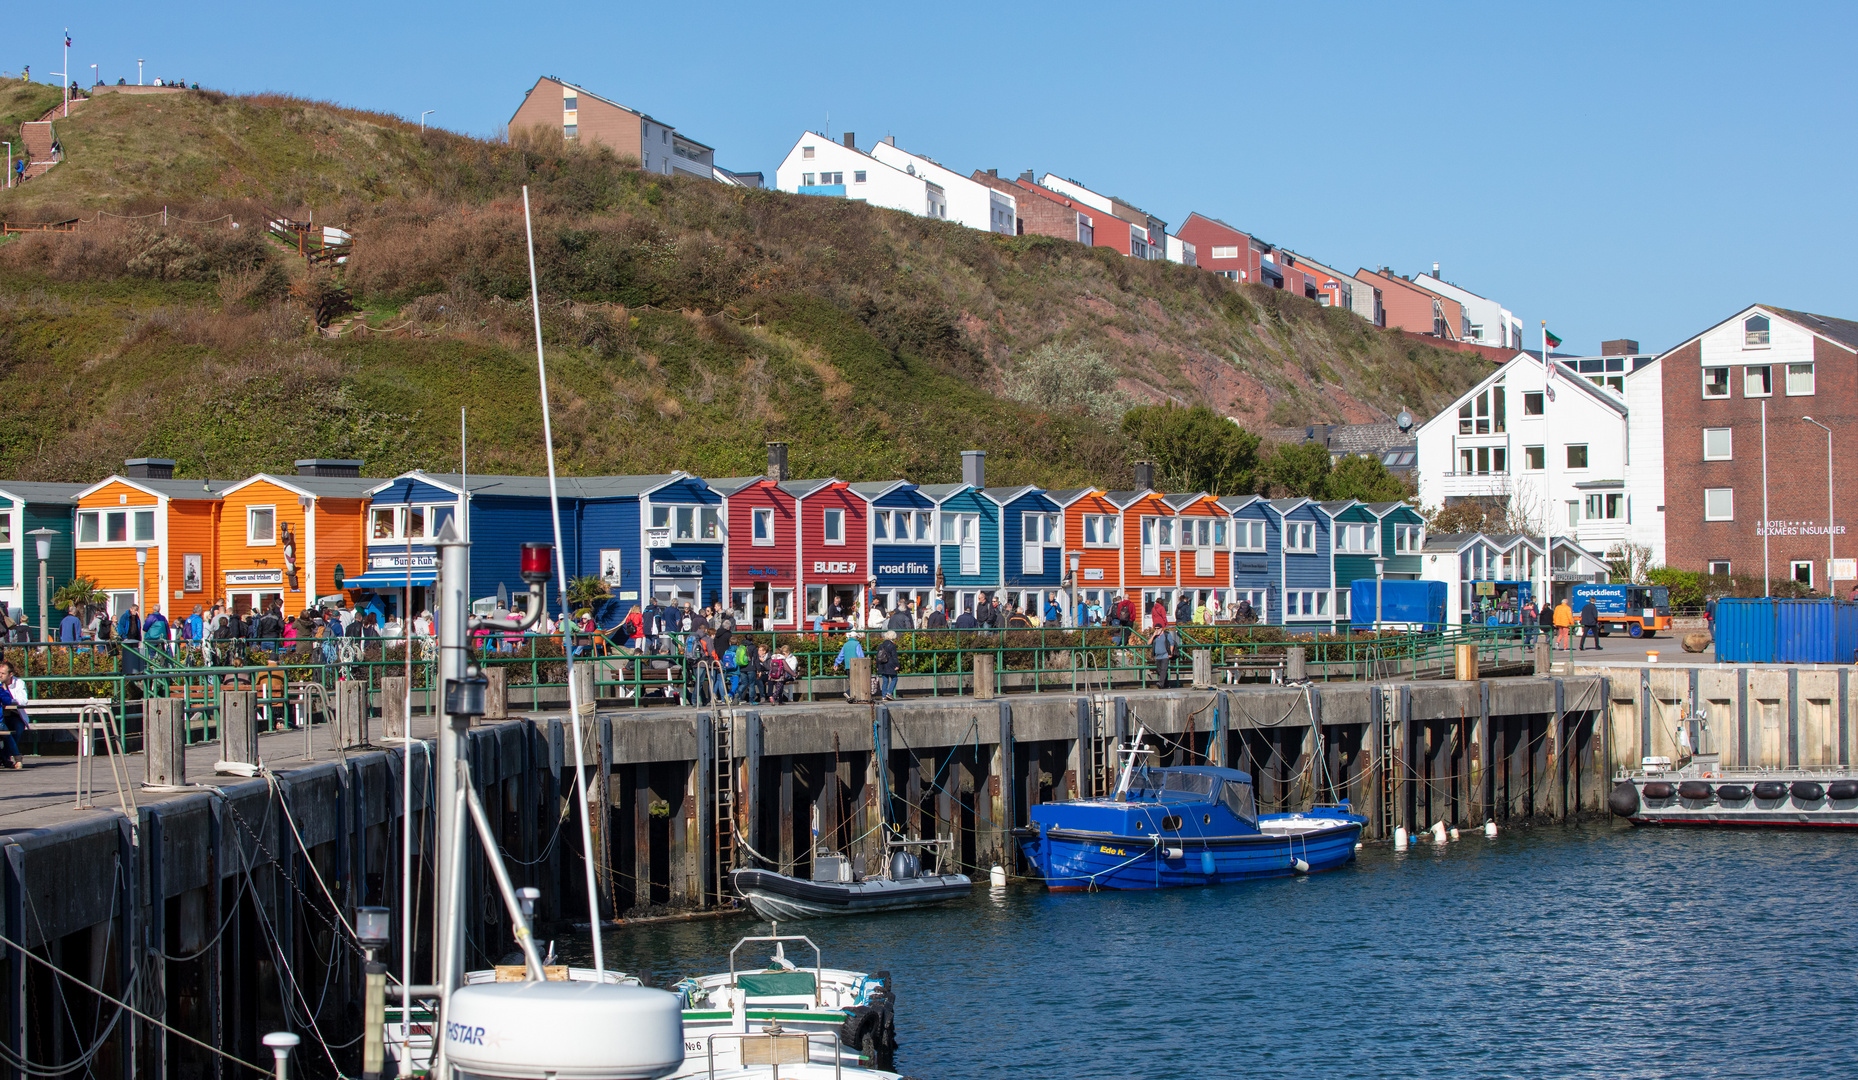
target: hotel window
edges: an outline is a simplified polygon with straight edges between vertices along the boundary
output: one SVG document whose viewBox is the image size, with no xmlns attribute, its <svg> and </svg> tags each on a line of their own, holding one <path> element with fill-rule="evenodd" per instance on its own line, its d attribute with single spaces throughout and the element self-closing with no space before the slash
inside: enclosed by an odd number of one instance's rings
<svg viewBox="0 0 1858 1080">
<path fill-rule="evenodd" d="M 247 541 L 248 545 L 275 544 L 275 508 L 268 506 L 254 506 L 248 508 L 248 530 Z"/>
<path fill-rule="evenodd" d="M 1732 460 L 1732 428 L 1705 428 L 1703 432 L 1703 456 L 1705 460 Z"/>
<path fill-rule="evenodd" d="M 840 509 L 826 509 L 823 515 L 823 530 L 824 536 L 823 543 L 831 545 L 841 545 L 845 544 L 843 528 L 844 511 Z"/>
<path fill-rule="evenodd" d="M 1717 488 L 1715 489 L 1706 489 L 1704 493 L 1704 521 L 1733 521 L 1733 488 Z"/>
<path fill-rule="evenodd" d="M 1745 367 L 1744 394 L 1745 398 L 1766 397 L 1772 394 L 1772 368 L 1766 365 L 1753 365 Z"/>
<path fill-rule="evenodd" d="M 802 150 L 803 159 L 813 159 L 815 156 L 815 147 L 811 146 L 805 146 Z"/>
<path fill-rule="evenodd" d="M 1524 412 L 1525 416 L 1539 416 L 1544 414 L 1544 392 L 1523 392 Z"/>
<path fill-rule="evenodd" d="M 1764 347 L 1770 345 L 1770 320 L 1764 316 L 1757 315 L 1745 320 L 1745 346 L 1754 347 Z"/>
<path fill-rule="evenodd" d="M 752 512 L 752 544 L 760 546 L 772 546 L 775 542 L 774 510 L 770 508 L 755 508 Z"/>
<path fill-rule="evenodd" d="M 1585 443 L 1566 446 L 1566 467 L 1570 469 L 1588 469 L 1588 447 Z"/>
<path fill-rule="evenodd" d="M 1786 365 L 1786 378 L 1785 391 L 1788 396 L 1809 396 L 1815 393 L 1814 365 L 1810 363 L 1794 363 Z"/>
<path fill-rule="evenodd" d="M 812 173 L 802 173 L 802 186 L 815 186 L 816 174 Z"/>
<path fill-rule="evenodd" d="M 844 185 L 843 172 L 821 173 L 820 175 L 822 184 L 829 185 Z"/>
<path fill-rule="evenodd" d="M 1731 572 L 1731 562 L 1727 560 L 1712 560 L 1707 563 L 1706 573 L 1710 576 L 1729 576 Z"/>
<path fill-rule="evenodd" d="M 858 170 L 853 172 L 854 183 L 862 184 L 867 182 L 867 172 L 863 170 Z"/>
<path fill-rule="evenodd" d="M 563 100 L 563 107 L 565 111 L 575 111 L 578 107 L 578 97 L 576 93 L 564 93 Z"/>
<path fill-rule="evenodd" d="M 1460 473 L 1477 475 L 1502 474 L 1507 473 L 1507 450 L 1501 447 L 1478 447 L 1476 448 L 1461 448 L 1460 453 Z"/>
<path fill-rule="evenodd" d="M 1797 560 L 1790 563 L 1790 575 L 1795 582 L 1811 588 L 1813 584 L 1813 562 L 1809 560 Z"/>
<path fill-rule="evenodd" d="M 717 507 L 703 507 L 699 513 L 699 539 L 713 541 L 722 539 L 723 529 L 721 519 L 721 509 Z"/>
<path fill-rule="evenodd" d="M 1524 467 L 1526 471 L 1541 471 L 1545 469 L 1545 447 L 1541 446 L 1524 446 L 1525 460 Z"/>
<path fill-rule="evenodd" d="M 1702 393 L 1704 398 L 1726 398 L 1730 396 L 1730 367 L 1707 367 L 1702 369 L 1703 385 Z"/>
<path fill-rule="evenodd" d="M 1588 520 L 1617 520 L 1623 517 L 1625 512 L 1625 496 L 1621 494 L 1591 494 L 1586 497 L 1586 516 Z"/>
<path fill-rule="evenodd" d="M 1236 245 L 1213 245 L 1211 259 L 1233 259 L 1238 258 L 1238 249 Z"/>
<path fill-rule="evenodd" d="M 1216 519 L 1213 524 L 1213 530 L 1212 543 L 1214 547 L 1225 547 L 1227 543 L 1227 528 L 1228 522 L 1224 519 Z"/>
<path fill-rule="evenodd" d="M 564 124 L 564 137 L 570 140 L 577 139 L 578 135 L 578 124 Z"/>
<path fill-rule="evenodd" d="M 1577 500 L 1568 500 L 1565 504 L 1567 512 L 1567 523 L 1570 528 L 1578 527 L 1580 520 L 1580 509 L 1581 503 Z"/>
</svg>

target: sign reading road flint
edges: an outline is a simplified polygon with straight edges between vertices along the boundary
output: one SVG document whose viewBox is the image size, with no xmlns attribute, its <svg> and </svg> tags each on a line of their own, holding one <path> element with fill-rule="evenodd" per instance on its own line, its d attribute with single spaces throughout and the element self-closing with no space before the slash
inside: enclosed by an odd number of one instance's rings
<svg viewBox="0 0 1858 1080">
<path fill-rule="evenodd" d="M 819 574 L 850 574 L 859 572 L 857 562 L 838 562 L 816 561 L 813 565 L 813 572 Z"/>
<path fill-rule="evenodd" d="M 879 576 L 910 575 L 925 575 L 932 572 L 931 564 L 924 562 L 901 561 L 889 563 L 879 563 L 875 565 L 874 572 Z"/>
<path fill-rule="evenodd" d="M 653 576 L 668 577 L 702 577 L 706 565 L 701 561 L 683 561 L 653 560 L 652 565 Z"/>
</svg>

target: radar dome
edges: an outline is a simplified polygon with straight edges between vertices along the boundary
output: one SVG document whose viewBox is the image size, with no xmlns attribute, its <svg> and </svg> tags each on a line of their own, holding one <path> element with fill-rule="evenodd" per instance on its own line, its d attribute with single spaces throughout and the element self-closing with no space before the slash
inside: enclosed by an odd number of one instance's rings
<svg viewBox="0 0 1858 1080">
<path fill-rule="evenodd" d="M 470 985 L 453 991 L 444 1031 L 446 1053 L 454 1066 L 477 1077 L 522 1080 L 648 1080 L 668 1075 L 682 1064 L 685 1056 L 680 999 L 672 994 L 637 986 L 561 981 Z"/>
</svg>

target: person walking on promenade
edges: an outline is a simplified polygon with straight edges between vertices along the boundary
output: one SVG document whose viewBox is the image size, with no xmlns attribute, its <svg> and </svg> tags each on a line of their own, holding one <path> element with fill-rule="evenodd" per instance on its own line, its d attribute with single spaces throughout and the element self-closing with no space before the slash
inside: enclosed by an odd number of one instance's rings
<svg viewBox="0 0 1858 1080">
<path fill-rule="evenodd" d="M 1553 624 L 1556 629 L 1556 647 L 1565 650 L 1570 646 L 1570 631 L 1574 623 L 1574 615 L 1568 602 L 1565 598 L 1553 609 Z"/>
<path fill-rule="evenodd" d="M 881 697 L 887 701 L 895 700 L 898 679 L 900 672 L 899 651 L 896 642 L 898 633 L 894 630 L 886 630 L 881 640 L 874 651 L 874 669 L 879 679 Z"/>
<path fill-rule="evenodd" d="M 1531 599 L 1522 606 L 1520 621 L 1523 628 L 1525 649 L 1533 648 L 1539 623 L 1539 614 L 1535 601 Z"/>
<path fill-rule="evenodd" d="M 1157 681 L 1158 689 L 1171 689 L 1170 674 L 1172 654 L 1172 638 L 1165 625 L 1165 614 L 1162 624 L 1153 629 L 1149 644 Z"/>
<path fill-rule="evenodd" d="M 59 642 L 67 644 L 73 644 L 82 641 L 84 636 L 81 622 L 76 613 L 76 606 L 72 605 L 67 611 L 60 623 L 59 630 Z"/>
<path fill-rule="evenodd" d="M 11 662 L 0 660 L 0 708 L 4 708 L 4 717 L 0 721 L 4 726 L 0 731 L 0 766 L 20 771 L 24 767 L 17 739 L 31 724 L 26 708 L 30 701 L 25 681 L 18 677 L 17 670 Z"/>
<path fill-rule="evenodd" d="M 1589 599 L 1584 605 L 1580 615 L 1581 637 L 1580 650 L 1585 651 L 1589 637 L 1593 640 L 1594 649 L 1600 652 L 1601 646 L 1599 641 L 1598 626 L 1599 622 L 1598 617 L 1597 607 L 1593 600 Z"/>
<path fill-rule="evenodd" d="M 925 629 L 940 630 L 949 628 L 949 621 L 942 605 L 938 602 L 925 620 Z"/>
</svg>

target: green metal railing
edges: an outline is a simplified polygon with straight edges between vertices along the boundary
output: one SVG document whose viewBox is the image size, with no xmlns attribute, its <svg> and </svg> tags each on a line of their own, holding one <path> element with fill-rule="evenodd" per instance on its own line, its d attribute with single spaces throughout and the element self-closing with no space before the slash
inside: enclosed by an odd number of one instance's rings
<svg viewBox="0 0 1858 1080">
<path fill-rule="evenodd" d="M 359 680 L 369 696 L 383 693 L 386 678 L 410 678 L 417 711 L 435 708 L 436 646 L 416 638 L 410 666 L 401 641 L 316 639 L 302 648 L 248 643 L 38 643 L 4 645 L 6 658 L 24 667 L 32 699 L 108 698 L 115 703 L 120 734 L 139 732 L 142 700 L 174 697 L 186 702 L 189 742 L 216 739 L 219 692 L 231 688 L 256 691 L 261 731 L 324 721 L 307 685 L 332 693 L 339 679 Z M 1052 627 L 996 630 L 900 630 L 897 641 L 902 690 L 932 698 L 970 693 L 978 656 L 992 658 L 994 692 L 1092 692 L 1153 686 L 1158 677 L 1148 631 Z M 1178 651 L 1168 670 L 1174 682 L 1190 677 L 1194 652 L 1209 652 L 1216 682 L 1269 677 L 1283 668 L 1288 648 L 1302 648 L 1306 676 L 1316 680 L 1451 677 L 1458 645 L 1475 645 L 1481 667 L 1528 662 L 1527 630 L 1513 626 L 1472 626 L 1435 632 L 1290 637 L 1277 627 L 1188 626 L 1177 627 Z M 643 707 L 649 704 L 709 704 L 738 697 L 738 675 L 686 653 L 692 634 L 663 634 L 656 653 L 618 648 L 602 637 L 576 637 L 576 663 L 592 669 L 595 698 Z M 487 670 L 501 670 L 510 707 L 537 709 L 565 703 L 567 665 L 560 636 L 530 634 L 481 639 L 471 655 Z M 790 701 L 842 695 L 850 667 L 834 663 L 847 637 L 831 632 L 740 632 L 730 643 L 789 650 L 799 670 L 786 688 Z M 861 635 L 868 656 L 885 632 L 877 629 Z"/>
</svg>

